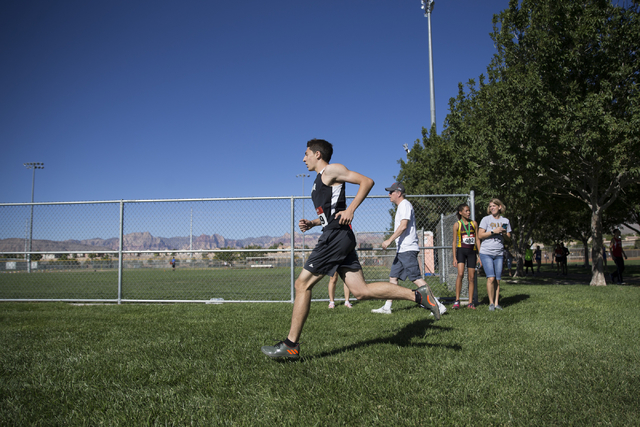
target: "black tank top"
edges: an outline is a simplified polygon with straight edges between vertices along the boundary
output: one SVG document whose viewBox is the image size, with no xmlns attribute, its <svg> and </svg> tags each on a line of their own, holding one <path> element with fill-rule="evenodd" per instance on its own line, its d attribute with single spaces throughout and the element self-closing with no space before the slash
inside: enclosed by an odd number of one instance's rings
<svg viewBox="0 0 640 427">
<path fill-rule="evenodd" d="M 345 191 L 346 183 L 342 183 L 335 205 L 335 211 L 332 215 L 331 210 L 333 191 L 333 187 L 325 185 L 322 181 L 322 172 L 318 173 L 312 189 L 311 196 L 317 214 L 324 230 L 328 230 L 340 228 L 349 228 L 349 225 L 340 225 L 339 220 L 335 220 L 335 214 L 342 211 L 346 210 L 346 200 Z"/>
</svg>

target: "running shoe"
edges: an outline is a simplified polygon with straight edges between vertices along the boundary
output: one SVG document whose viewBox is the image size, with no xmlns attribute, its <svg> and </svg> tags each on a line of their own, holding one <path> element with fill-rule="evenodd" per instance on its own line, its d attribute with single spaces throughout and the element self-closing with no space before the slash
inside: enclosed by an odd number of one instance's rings
<svg viewBox="0 0 640 427">
<path fill-rule="evenodd" d="M 335 308 L 335 302 L 331 301 L 329 304 L 328 308 L 331 309 Z"/>
<path fill-rule="evenodd" d="M 345 301 L 344 305 L 348 308 L 352 308 L 352 304 L 348 301 Z"/>
<path fill-rule="evenodd" d="M 498 310 L 502 310 L 503 308 L 499 305 L 495 305 L 495 309 Z"/>
<path fill-rule="evenodd" d="M 468 309 L 476 309 L 476 308 L 473 303 L 469 303 L 467 306 Z"/>
<path fill-rule="evenodd" d="M 261 349 L 263 353 L 272 358 L 287 358 L 292 360 L 296 360 L 300 358 L 299 351 L 300 345 L 298 344 L 294 347 L 290 347 L 285 344 L 284 341 L 282 341 L 273 346 L 263 346 Z"/>
<path fill-rule="evenodd" d="M 372 313 L 387 314 L 392 314 L 392 313 L 391 309 L 389 309 L 383 306 L 384 307 L 382 307 L 378 309 L 372 309 L 371 311 Z"/>
<path fill-rule="evenodd" d="M 453 309 L 458 309 L 460 308 L 460 304 L 459 300 L 456 300 L 452 306 Z"/>
<path fill-rule="evenodd" d="M 438 303 L 438 308 L 439 306 L 441 316 L 445 314 L 447 310 L 446 306 L 440 302 L 438 298 L 436 298 L 436 300 Z M 430 316 L 433 316 L 433 312 L 432 313 L 431 311 Z"/>
<path fill-rule="evenodd" d="M 489 311 L 495 311 L 495 307 L 494 304 L 490 304 L 489 309 Z"/>
<path fill-rule="evenodd" d="M 433 313 L 436 320 L 440 320 L 440 314 L 441 316 L 439 305 L 429 286 L 425 285 L 415 290 L 420 294 L 421 298 L 420 305 L 424 308 L 431 311 Z"/>
</svg>

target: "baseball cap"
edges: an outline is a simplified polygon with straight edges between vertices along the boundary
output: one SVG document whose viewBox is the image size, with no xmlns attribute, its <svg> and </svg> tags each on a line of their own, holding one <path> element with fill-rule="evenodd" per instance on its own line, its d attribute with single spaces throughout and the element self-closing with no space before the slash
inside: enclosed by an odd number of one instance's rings
<svg viewBox="0 0 640 427">
<path fill-rule="evenodd" d="M 391 192 L 398 190 L 402 193 L 405 193 L 405 188 L 403 184 L 396 182 L 395 182 L 391 187 L 385 188 L 386 191 Z"/>
</svg>

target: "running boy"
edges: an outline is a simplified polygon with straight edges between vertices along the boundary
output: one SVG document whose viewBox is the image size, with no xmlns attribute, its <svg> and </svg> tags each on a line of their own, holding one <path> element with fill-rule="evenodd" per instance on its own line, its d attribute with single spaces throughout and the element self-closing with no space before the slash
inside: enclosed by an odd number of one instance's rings
<svg viewBox="0 0 640 427">
<path fill-rule="evenodd" d="M 299 228 L 303 233 L 315 226 L 323 226 L 323 232 L 295 283 L 295 296 L 290 330 L 286 339 L 273 346 L 262 346 L 262 352 L 271 358 L 299 359 L 299 339 L 305 322 L 309 312 L 313 286 L 326 275 L 332 276 L 336 271 L 357 299 L 393 299 L 414 301 L 432 312 L 437 321 L 440 317 L 440 311 L 433 294 L 428 286 L 424 286 L 414 291 L 391 283 L 366 283 L 362 271 L 355 249 L 356 245 L 355 236 L 349 225 L 353 219 L 355 211 L 367 196 L 374 184 L 373 180 L 356 172 L 348 170 L 343 164 L 329 164 L 333 151 L 332 145 L 324 140 L 314 139 L 308 142 L 303 160 L 309 171 L 318 172 L 312 189 L 311 196 L 318 218 L 311 220 L 305 219 L 299 220 Z M 351 203 L 346 207 L 345 187 L 347 182 L 358 185 L 358 191 Z"/>
</svg>

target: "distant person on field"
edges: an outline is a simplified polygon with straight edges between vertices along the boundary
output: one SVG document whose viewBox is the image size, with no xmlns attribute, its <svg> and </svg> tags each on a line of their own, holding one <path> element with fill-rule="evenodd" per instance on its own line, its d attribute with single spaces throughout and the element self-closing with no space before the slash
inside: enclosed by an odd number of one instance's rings
<svg viewBox="0 0 640 427">
<path fill-rule="evenodd" d="M 412 204 L 405 197 L 405 188 L 403 184 L 395 182 L 391 187 L 384 189 L 389 192 L 390 201 L 397 206 L 394 222 L 394 233 L 382 243 L 382 248 L 387 249 L 395 240 L 396 246 L 396 255 L 392 264 L 390 275 L 390 283 L 398 285 L 398 279 L 403 280 L 409 279 L 418 287 L 428 286 L 422 275 L 418 260 L 419 248 L 419 243 L 416 228 L 415 216 Z M 391 314 L 392 300 L 387 300 L 382 308 L 370 310 L 374 313 L 385 314 Z M 437 301 L 441 315 L 447 310 Z"/>
<path fill-rule="evenodd" d="M 567 249 L 561 241 L 562 259 L 562 265 L 563 275 L 567 275 L 568 273 L 568 256 L 571 252 Z"/>
<path fill-rule="evenodd" d="M 506 268 L 510 277 L 512 277 L 512 272 L 513 256 L 510 251 L 506 248 L 505 249 L 504 253 L 504 257 L 506 264 Z"/>
<path fill-rule="evenodd" d="M 495 198 L 490 201 L 487 210 L 488 215 L 483 218 L 480 223 L 478 236 L 482 241 L 479 253 L 480 257 L 487 279 L 487 290 L 490 304 L 489 309 L 491 311 L 503 309 L 499 304 L 499 296 L 501 275 L 503 267 L 504 237 L 510 238 L 512 230 L 508 219 L 501 216 L 506 211 L 506 207 L 499 199 Z"/>
<path fill-rule="evenodd" d="M 540 273 L 541 264 L 542 260 L 542 253 L 539 245 L 537 245 L 535 250 L 534 253 L 535 260 L 537 264 L 537 272 Z"/>
<path fill-rule="evenodd" d="M 453 226 L 453 240 L 452 244 L 453 260 L 453 265 L 457 268 L 456 291 L 456 299 L 452 307 L 456 309 L 460 308 L 460 296 L 464 274 L 465 264 L 467 269 L 468 287 L 469 303 L 466 308 L 475 309 L 473 302 L 473 296 L 475 284 L 475 271 L 479 241 L 476 237 L 478 226 L 476 222 L 470 219 L 471 214 L 470 207 L 466 204 L 462 204 L 457 207 L 457 214 L 458 220 Z"/>
<path fill-rule="evenodd" d="M 175 270 L 175 264 L 176 262 L 175 257 L 172 257 L 171 262 L 170 260 L 170 265 L 171 265 L 173 270 Z"/>
<path fill-rule="evenodd" d="M 305 232 L 316 226 L 323 226 L 322 234 L 295 282 L 295 295 L 290 329 L 286 339 L 271 346 L 262 346 L 262 352 L 272 358 L 298 359 L 300 355 L 299 340 L 310 309 L 313 287 L 326 275 L 333 276 L 337 271 L 351 292 L 359 299 L 394 299 L 414 301 L 434 314 L 436 320 L 440 320 L 440 309 L 429 286 L 424 286 L 415 291 L 390 283 L 366 283 L 357 255 L 355 236 L 350 226 L 356 210 L 368 195 L 374 184 L 373 180 L 355 171 L 351 171 L 341 164 L 329 164 L 333 153 L 333 145 L 324 140 L 315 139 L 308 141 L 303 160 L 309 171 L 318 172 L 312 188 L 311 197 L 317 216 L 314 220 L 301 219 L 298 224 L 301 231 Z M 357 193 L 348 207 L 346 201 L 346 183 L 356 184 Z"/>
<path fill-rule="evenodd" d="M 558 244 L 557 242 L 554 252 L 554 257 L 556 262 L 557 268 L 556 276 L 557 275 L 561 274 L 562 264 L 563 252 L 562 247 L 559 242 Z"/>
<path fill-rule="evenodd" d="M 612 279 L 614 283 L 623 284 L 623 279 L 622 274 L 625 269 L 623 255 L 626 260 L 627 256 L 622 247 L 622 242 L 620 236 L 620 229 L 615 229 L 613 233 L 613 238 L 611 239 L 610 246 L 611 257 L 616 265 L 616 271 L 612 275 Z"/>
<path fill-rule="evenodd" d="M 532 276 L 534 274 L 534 270 L 533 263 L 534 252 L 531 248 L 527 248 L 525 251 L 525 255 L 524 259 L 525 259 L 524 263 L 525 269 L 525 275 L 528 275 L 529 268 L 531 268 L 531 272 Z"/>
<path fill-rule="evenodd" d="M 335 308 L 335 291 L 339 276 L 337 271 L 330 279 L 328 287 L 328 290 L 330 302 L 328 308 L 331 309 Z M 349 289 L 344 282 L 343 287 L 345 299 L 344 305 L 348 308 L 352 308 L 352 304 L 349 302 L 350 294 Z"/>
</svg>

